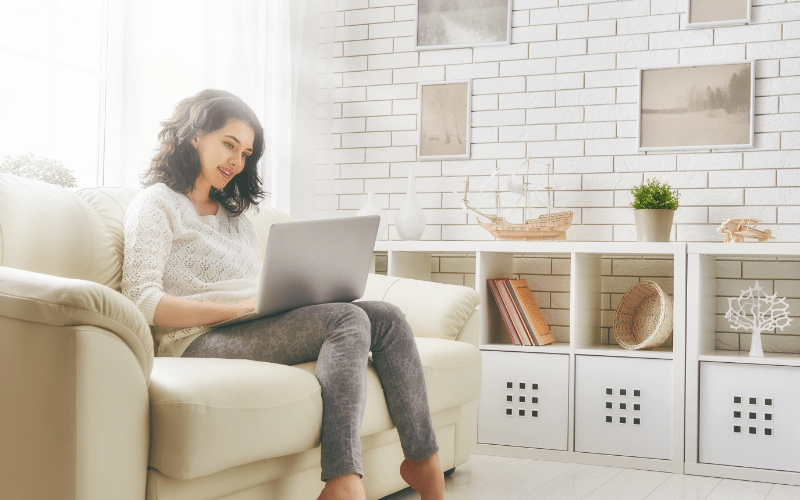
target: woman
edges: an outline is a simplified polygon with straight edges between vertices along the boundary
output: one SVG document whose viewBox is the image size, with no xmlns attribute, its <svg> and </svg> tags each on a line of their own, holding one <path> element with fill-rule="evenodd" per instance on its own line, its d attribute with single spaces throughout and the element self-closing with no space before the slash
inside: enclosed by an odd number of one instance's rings
<svg viewBox="0 0 800 500">
<path fill-rule="evenodd" d="M 322 499 L 364 499 L 359 433 L 365 406 L 368 353 L 372 351 L 374 365 L 381 379 L 388 408 L 398 430 L 405 459 L 401 466 L 401 475 L 425 500 L 444 499 L 444 479 L 429 411 L 421 363 L 410 327 L 398 307 L 382 302 L 333 303 L 306 307 L 240 324 L 212 330 L 206 327 L 253 310 L 260 267 L 257 237 L 252 223 L 241 214 L 263 197 L 257 163 L 264 150 L 263 129 L 253 111 L 238 97 L 220 90 L 205 90 L 180 102 L 159 135 L 160 147 L 143 179 L 145 188 L 132 200 L 124 220 L 124 252 L 122 292 L 137 305 L 155 330 L 158 356 L 239 358 L 292 365 L 317 360 L 315 374 L 322 388 L 323 412 L 321 436 Z"/>
</svg>

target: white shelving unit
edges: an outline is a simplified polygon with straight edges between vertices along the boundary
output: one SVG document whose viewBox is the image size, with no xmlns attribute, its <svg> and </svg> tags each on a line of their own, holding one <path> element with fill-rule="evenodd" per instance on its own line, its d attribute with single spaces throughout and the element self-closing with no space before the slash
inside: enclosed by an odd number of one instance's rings
<svg viewBox="0 0 800 500">
<path fill-rule="evenodd" d="M 723 350 L 724 344 L 718 341 L 718 317 L 726 312 L 725 302 L 718 299 L 718 260 L 756 261 L 757 269 L 768 269 L 768 265 L 781 266 L 800 266 L 800 262 L 784 263 L 778 259 L 800 259 L 800 243 L 736 244 L 689 244 L 687 248 L 688 272 L 687 313 L 686 448 L 685 472 L 691 474 L 800 485 L 800 400 L 797 396 L 800 383 L 800 354 L 765 353 L 764 358 L 750 358 L 747 350 Z M 762 278 L 762 284 L 771 280 L 791 279 L 792 275 L 772 272 L 760 277 L 756 271 L 740 276 L 743 282 Z"/>
<path fill-rule="evenodd" d="M 453 254 L 475 256 L 475 286 L 480 295 L 480 347 L 484 353 L 484 380 L 479 408 L 478 453 L 683 473 L 684 449 L 684 419 L 686 272 L 686 243 L 468 241 L 427 242 L 377 241 L 374 251 L 388 254 L 387 275 L 431 280 L 431 256 Z M 512 346 L 485 280 L 512 277 L 516 257 L 550 257 L 569 261 L 569 337 L 546 347 Z M 602 302 L 614 280 L 602 267 L 613 260 L 655 259 L 670 262 L 671 275 L 664 278 L 674 289 L 674 326 L 672 340 L 663 347 L 645 351 L 630 351 L 608 343 L 602 332 L 608 325 L 609 305 Z M 638 282 L 637 276 L 627 276 L 626 282 Z M 649 437 L 659 435 L 657 444 Z"/>
</svg>

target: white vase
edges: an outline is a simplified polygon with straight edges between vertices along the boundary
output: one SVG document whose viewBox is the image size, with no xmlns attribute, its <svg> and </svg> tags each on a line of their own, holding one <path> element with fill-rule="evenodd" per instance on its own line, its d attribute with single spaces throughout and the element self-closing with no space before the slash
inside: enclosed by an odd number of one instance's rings
<svg viewBox="0 0 800 500">
<path fill-rule="evenodd" d="M 396 228 L 402 240 L 420 240 L 426 225 L 426 218 L 417 198 L 415 186 L 415 174 L 414 165 L 409 165 L 408 187 L 405 201 L 397 214 L 395 220 Z"/>
<path fill-rule="evenodd" d="M 368 194 L 368 202 L 357 212 L 356 216 L 363 216 L 376 215 L 380 216 L 380 221 L 376 237 L 376 241 L 382 239 L 386 232 L 388 224 L 387 219 L 384 213 L 380 208 L 375 201 L 374 192 L 370 191 Z"/>
<path fill-rule="evenodd" d="M 764 357 L 763 352 L 761 340 L 761 329 L 757 328 L 753 328 L 751 343 L 751 347 L 750 351 L 749 356 L 754 357 Z"/>
</svg>

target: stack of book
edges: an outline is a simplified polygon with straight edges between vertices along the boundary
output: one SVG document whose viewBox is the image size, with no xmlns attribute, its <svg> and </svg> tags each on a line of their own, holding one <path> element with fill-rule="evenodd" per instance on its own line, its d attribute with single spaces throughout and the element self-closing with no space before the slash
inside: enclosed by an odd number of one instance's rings
<svg viewBox="0 0 800 500">
<path fill-rule="evenodd" d="M 529 288 L 526 279 L 487 279 L 488 285 L 495 300 L 511 339 L 515 345 L 536 346 L 543 346 L 554 342 L 555 340 Z"/>
</svg>

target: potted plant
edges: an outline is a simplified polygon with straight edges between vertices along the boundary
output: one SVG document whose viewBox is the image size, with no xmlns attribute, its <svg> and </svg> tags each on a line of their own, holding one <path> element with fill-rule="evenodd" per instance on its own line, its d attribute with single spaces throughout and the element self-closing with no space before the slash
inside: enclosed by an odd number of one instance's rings
<svg viewBox="0 0 800 500">
<path fill-rule="evenodd" d="M 671 191 L 671 186 L 667 183 L 661 183 L 652 177 L 642 184 L 631 189 L 633 200 L 631 205 L 634 209 L 635 221 L 638 241 L 657 241 L 664 242 L 669 241 L 674 214 L 679 205 L 679 193 Z"/>
<path fill-rule="evenodd" d="M 70 170 L 65 167 L 57 160 L 45 157 L 38 157 L 31 153 L 23 154 L 15 157 L 6 156 L 2 163 L 0 163 L 0 173 L 5 173 L 57 185 L 68 188 L 77 187 L 77 183 L 76 179 Z"/>
</svg>

